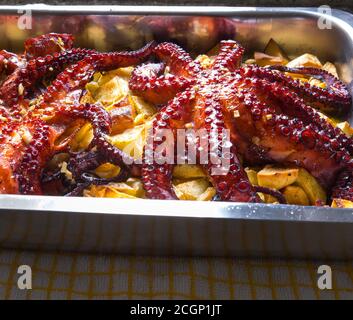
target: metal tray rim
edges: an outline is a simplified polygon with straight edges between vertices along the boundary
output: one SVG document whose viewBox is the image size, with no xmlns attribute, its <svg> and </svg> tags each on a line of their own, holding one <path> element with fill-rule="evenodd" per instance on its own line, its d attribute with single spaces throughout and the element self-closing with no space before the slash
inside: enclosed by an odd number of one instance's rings
<svg viewBox="0 0 353 320">
<path fill-rule="evenodd" d="M 340 209 L 321 207 L 305 207 L 289 205 L 252 204 L 242 203 L 173 201 L 137 199 L 133 201 L 126 199 L 118 199 L 84 198 L 71 198 L 42 196 L 0 195 L 0 214 L 11 211 L 28 211 L 41 213 L 48 212 L 54 213 L 63 212 L 69 213 L 104 214 L 138 215 L 199 218 L 245 219 L 300 222 L 353 223 L 353 209 Z M 111 6 L 54 6 L 43 4 L 28 4 L 30 5 L 0 6 L 0 13 L 12 13 L 22 9 L 29 9 L 36 13 L 77 14 L 154 14 L 162 15 L 166 14 L 181 15 L 214 15 L 229 16 L 235 14 L 250 14 L 255 13 L 272 14 L 298 14 L 312 16 L 322 16 L 314 7 L 297 8 L 259 7 L 236 7 L 214 6 L 207 7 L 189 6 L 165 6 L 161 7 L 153 6 L 121 6 L 117 5 Z M 329 16 L 334 22 L 347 31 L 353 42 L 353 15 L 343 10 L 333 9 L 334 16 Z"/>
</svg>

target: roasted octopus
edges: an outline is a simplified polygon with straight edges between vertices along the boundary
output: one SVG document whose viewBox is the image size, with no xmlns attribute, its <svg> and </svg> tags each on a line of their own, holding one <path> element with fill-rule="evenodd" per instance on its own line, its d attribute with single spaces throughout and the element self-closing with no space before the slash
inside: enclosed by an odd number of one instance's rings
<svg viewBox="0 0 353 320">
<path fill-rule="evenodd" d="M 84 189 L 93 184 L 106 184 L 112 181 L 124 181 L 130 176 L 141 176 L 148 199 L 177 199 L 172 184 L 173 164 L 159 164 L 154 160 L 165 151 L 160 149 L 161 142 L 154 138 L 160 130 L 168 129 L 172 131 L 176 140 L 176 130 L 184 128 L 204 129 L 215 144 L 208 151 L 209 157 L 228 157 L 230 166 L 225 174 L 214 174 L 214 169 L 221 166 L 210 161 L 202 164 L 217 192 L 217 198 L 223 201 L 248 202 L 261 202 L 258 192 L 268 193 L 278 198 L 279 202 L 285 202 L 280 192 L 251 185 L 243 168 L 244 164 L 261 165 L 273 163 L 303 167 L 313 175 L 332 197 L 353 201 L 353 140 L 325 120 L 316 109 L 329 114 L 345 115 L 350 112 L 352 100 L 346 85 L 332 75 L 320 69 L 312 68 L 289 68 L 281 66 L 261 67 L 254 65 L 242 66 L 243 48 L 238 42 L 229 40 L 220 42 L 218 54 L 209 66 L 203 66 L 176 44 L 151 42 L 138 51 L 101 53 L 94 50 L 73 48 L 73 36 L 66 34 L 47 34 L 25 41 L 25 51 L 21 56 L 0 50 L 0 71 L 2 79 L 0 87 L 0 193 L 15 194 L 52 194 L 81 195 Z M 142 165 L 134 163 L 133 159 L 108 141 L 107 136 L 111 132 L 112 120 L 110 113 L 98 104 L 82 104 L 80 100 L 84 93 L 86 85 L 97 71 L 106 71 L 129 66 L 136 66 L 129 82 L 130 91 L 159 107 L 150 132 L 153 144 L 146 145 Z M 87 150 L 76 152 L 70 151 L 69 142 L 74 133 L 62 138 L 64 133 L 71 124 L 90 122 L 94 131 L 94 137 Z M 74 183 L 68 182 L 61 172 L 48 168 L 48 162 L 62 153 L 66 154 L 69 169 L 72 174 Z M 121 167 L 119 174 L 111 179 L 100 178 L 91 172 L 106 161 Z M 309 75 L 325 82 L 325 89 L 295 80 L 288 73 Z M 191 141 L 199 151 L 209 147 L 204 145 L 202 139 L 197 138 Z M 225 128 L 230 134 L 230 142 L 227 146 L 227 155 L 223 154 Z"/>
</svg>

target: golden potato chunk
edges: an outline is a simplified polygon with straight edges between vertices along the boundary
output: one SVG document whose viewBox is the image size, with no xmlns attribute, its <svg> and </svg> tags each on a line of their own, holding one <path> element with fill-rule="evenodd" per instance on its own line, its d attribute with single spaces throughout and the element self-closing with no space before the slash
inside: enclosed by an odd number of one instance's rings
<svg viewBox="0 0 353 320">
<path fill-rule="evenodd" d="M 327 62 L 323 65 L 322 69 L 325 70 L 333 75 L 338 78 L 338 73 L 336 67 L 333 63 L 329 62 Z"/>
<path fill-rule="evenodd" d="M 287 62 L 287 67 L 293 68 L 296 67 L 309 67 L 322 68 L 322 65 L 319 59 L 315 56 L 311 54 L 306 53 L 294 59 L 288 63 Z"/>
<path fill-rule="evenodd" d="M 245 171 L 249 180 L 252 185 L 258 185 L 257 171 L 254 170 L 249 168 L 245 168 Z"/>
<path fill-rule="evenodd" d="M 135 199 L 137 198 L 131 195 L 120 191 L 109 185 L 99 186 L 91 185 L 88 189 L 84 190 L 83 196 L 88 197 L 94 197 L 115 198 L 124 198 Z"/>
<path fill-rule="evenodd" d="M 110 163 L 106 163 L 99 166 L 99 167 L 95 169 L 95 174 L 99 176 L 101 178 L 107 179 L 112 178 L 118 175 L 120 171 L 120 168 Z"/>
<path fill-rule="evenodd" d="M 295 168 L 283 168 L 269 165 L 257 173 L 257 178 L 259 186 L 261 186 L 273 189 L 279 190 L 287 186 L 293 184 L 297 180 L 299 173 L 299 169 Z"/>
<path fill-rule="evenodd" d="M 302 205 L 305 206 L 310 205 L 310 202 L 305 192 L 301 187 L 297 186 L 288 186 L 284 188 L 282 192 L 285 197 L 288 204 Z"/>
<path fill-rule="evenodd" d="M 173 177 L 179 179 L 192 179 L 206 177 L 206 175 L 201 166 L 197 165 L 194 165 L 183 164 L 179 165 L 175 165 L 173 172 Z"/>
<path fill-rule="evenodd" d="M 326 203 L 327 199 L 327 196 L 325 191 L 320 185 L 314 177 L 306 170 L 302 168 L 299 169 L 299 174 L 295 182 L 295 184 L 301 187 L 305 192 L 309 199 L 311 205 L 315 205 L 317 201 L 321 201 L 325 203 Z"/>
<path fill-rule="evenodd" d="M 287 64 L 288 61 L 283 58 L 278 56 L 274 56 L 259 52 L 255 52 L 254 55 L 255 63 L 260 66 L 277 65 L 283 65 Z"/>
<path fill-rule="evenodd" d="M 289 61 L 289 58 L 282 47 L 273 39 L 271 38 L 267 44 L 265 48 L 264 53 L 270 56 L 280 57 L 284 59 L 285 60 Z"/>
<path fill-rule="evenodd" d="M 341 129 L 348 137 L 352 137 L 353 135 L 353 129 L 347 121 L 344 122 L 338 123 L 337 126 L 340 130 Z"/>
<path fill-rule="evenodd" d="M 212 200 L 212 198 L 216 195 L 216 191 L 215 188 L 211 187 L 209 187 L 195 200 L 200 201 L 208 201 Z"/>
<path fill-rule="evenodd" d="M 181 200 L 197 200 L 206 190 L 209 186 L 209 182 L 205 179 L 201 178 L 199 179 L 193 180 L 181 183 L 175 186 L 174 187 L 177 197 Z"/>
<path fill-rule="evenodd" d="M 336 208 L 353 208 L 353 202 L 348 200 L 342 199 L 333 199 L 331 206 L 331 207 Z"/>
<path fill-rule="evenodd" d="M 109 112 L 111 116 L 112 120 L 112 130 L 111 134 L 116 134 L 121 133 L 127 129 L 134 127 L 134 119 L 136 115 L 135 109 L 133 105 L 131 104 L 130 103 L 128 98 L 124 98 L 124 99 L 119 102 L 120 103 L 115 104 L 110 108 Z"/>
</svg>

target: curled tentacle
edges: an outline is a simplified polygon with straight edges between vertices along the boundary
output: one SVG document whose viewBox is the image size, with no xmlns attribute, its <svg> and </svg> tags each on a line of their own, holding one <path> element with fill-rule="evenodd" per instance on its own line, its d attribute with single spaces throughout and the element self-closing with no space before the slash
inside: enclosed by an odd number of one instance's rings
<svg viewBox="0 0 353 320">
<path fill-rule="evenodd" d="M 79 181 L 74 188 L 74 189 L 69 192 L 70 193 L 65 194 L 65 196 L 82 196 L 84 190 L 90 186 L 93 185 L 104 185 L 108 184 L 112 182 L 120 182 L 125 181 L 129 178 L 130 174 L 129 170 L 123 169 L 122 169 L 117 176 L 114 177 L 109 179 L 101 178 L 98 177 L 92 174 L 88 174 L 86 173 L 82 174 L 82 175 Z"/>
<path fill-rule="evenodd" d="M 57 147 L 54 140 L 59 136 L 55 126 L 38 119 L 34 119 L 31 123 L 34 129 L 31 140 L 24 150 L 23 157 L 14 171 L 18 182 L 20 194 L 42 194 L 40 177 L 44 166 L 47 161 L 52 155 L 56 153 L 61 146 Z M 61 124 L 74 119 L 82 118 L 91 122 L 96 132 L 108 132 L 110 127 L 110 118 L 108 113 L 101 107 L 93 105 L 80 105 L 78 106 L 62 106 L 56 109 L 56 113 L 52 121 L 59 121 Z M 58 132 L 62 134 L 62 129 Z"/>
<path fill-rule="evenodd" d="M 133 93 L 143 97 L 147 101 L 151 102 L 157 105 L 165 103 L 174 97 L 179 92 L 185 89 L 191 85 L 193 81 L 182 76 L 178 77 L 172 74 L 162 75 L 161 74 L 165 68 L 164 63 L 155 64 L 152 63 L 148 64 L 144 64 L 135 68 L 129 82 L 129 86 Z"/>
<path fill-rule="evenodd" d="M 16 54 L 9 52 L 5 50 L 1 50 L 0 53 L 0 74 L 5 71 L 6 75 L 10 75 L 12 73 L 18 68 L 24 65 L 24 60 Z"/>
<path fill-rule="evenodd" d="M 48 104 L 55 102 L 61 101 L 66 103 L 71 102 L 68 96 L 71 93 L 83 88 L 89 82 L 96 71 L 105 71 L 133 65 L 143 62 L 147 58 L 149 57 L 155 44 L 154 42 L 151 42 L 141 49 L 129 52 L 118 52 L 95 54 L 90 55 L 76 64 L 68 68 L 60 74 L 57 77 L 47 89 L 43 96 L 43 103 L 38 105 L 37 108 L 46 108 Z"/>
<path fill-rule="evenodd" d="M 182 76 L 186 78 L 192 78 L 196 75 L 201 71 L 201 67 L 199 62 L 193 60 L 189 54 L 180 47 L 172 43 L 164 42 L 155 47 L 153 51 L 158 58 L 166 64 L 169 68 L 171 73 L 177 76 Z"/>
<path fill-rule="evenodd" d="M 262 90 L 262 92 L 280 103 L 281 112 L 291 117 L 295 117 L 301 120 L 305 125 L 314 124 L 320 130 L 324 132 L 329 139 L 331 144 L 339 145 L 343 148 L 346 148 L 351 155 L 353 155 L 353 145 L 350 140 L 339 128 L 335 128 L 313 108 L 305 103 L 295 92 L 291 92 L 285 87 L 279 85 L 275 82 L 273 83 L 263 79 L 252 78 L 252 84 L 255 85 L 258 90 Z M 245 71 L 245 75 L 252 77 L 254 69 L 256 73 L 260 70 L 251 68 L 249 74 L 249 69 L 241 70 L 241 72 Z"/>
<path fill-rule="evenodd" d="M 290 88 L 295 92 L 303 96 L 306 100 L 327 113 L 346 114 L 349 112 L 352 105 L 352 98 L 345 84 L 327 71 L 320 69 L 308 67 L 289 68 L 284 66 L 277 65 L 275 66 L 270 66 L 268 69 L 315 77 L 325 82 L 327 87 L 324 89 L 316 86 L 312 86 L 307 83 L 301 84 L 299 80 L 295 80 L 290 77 L 283 74 L 274 72 L 271 74 L 264 72 L 268 78 L 271 78 L 277 82 L 281 83 Z"/>
<path fill-rule="evenodd" d="M 277 190 L 264 187 L 258 186 L 254 186 L 254 190 L 257 192 L 259 192 L 270 195 L 276 198 L 280 204 L 287 204 L 287 202 L 283 194 Z"/>
<path fill-rule="evenodd" d="M 326 188 L 331 186 L 336 175 L 344 166 L 350 166 L 352 161 L 348 152 L 339 144 L 334 143 L 326 136 L 313 124 L 306 124 L 298 118 L 291 118 L 282 114 L 276 114 L 272 106 L 258 100 L 253 93 L 244 93 L 238 95 L 237 108 L 238 117 L 234 119 L 235 126 L 244 133 L 248 134 L 250 139 L 267 150 L 268 156 L 272 158 L 272 162 L 292 164 L 306 168 Z"/>
<path fill-rule="evenodd" d="M 25 48 L 25 55 L 28 60 L 39 57 L 43 57 L 47 55 L 51 55 L 57 52 L 68 50 L 72 48 L 73 44 L 74 37 L 70 34 L 64 34 L 50 33 L 31 38 L 26 40 L 24 44 Z"/>
<path fill-rule="evenodd" d="M 94 53 L 94 50 L 80 49 L 73 49 L 60 53 L 56 53 L 53 55 L 49 55 L 30 60 L 24 67 L 19 68 L 3 82 L 0 88 L 0 98 L 8 108 L 18 108 L 21 106 L 15 105 L 22 99 L 24 99 L 29 90 L 32 88 L 41 80 L 46 76 L 57 74 L 62 68 L 68 64 L 76 62 Z"/>
</svg>

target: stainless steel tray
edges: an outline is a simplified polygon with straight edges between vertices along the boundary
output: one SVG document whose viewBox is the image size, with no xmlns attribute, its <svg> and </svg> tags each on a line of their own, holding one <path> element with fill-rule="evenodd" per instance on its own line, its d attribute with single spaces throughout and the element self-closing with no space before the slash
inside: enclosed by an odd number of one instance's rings
<svg viewBox="0 0 353 320">
<path fill-rule="evenodd" d="M 2 247 L 13 247 L 135 254 L 200 255 L 225 256 L 264 256 L 312 258 L 336 258 L 345 259 L 353 257 L 353 210 L 293 206 L 253 204 L 239 204 L 220 202 L 198 202 L 55 197 L 39 196 L 0 195 L 0 243 Z M 353 16 L 343 11 L 333 10 L 331 15 L 325 15 L 312 8 L 303 9 L 287 8 L 163 7 L 79 6 L 81 7 L 33 5 L 22 7 L 0 7 L 0 28 L 1 32 L 0 47 L 13 50 L 20 49 L 23 40 L 34 34 L 46 32 L 67 32 L 75 34 L 79 45 L 107 50 L 138 47 L 151 38 L 176 41 L 195 53 L 209 49 L 222 38 L 236 37 L 250 53 L 257 49 L 261 50 L 267 41 L 272 37 L 282 44 L 289 53 L 294 55 L 309 51 L 317 55 L 320 59 L 335 62 L 344 81 L 348 82 L 353 93 Z M 33 17 L 33 29 L 24 31 L 16 29 L 16 17 L 19 9 L 31 10 Z M 319 29 L 318 19 L 332 25 L 330 29 Z"/>
</svg>

